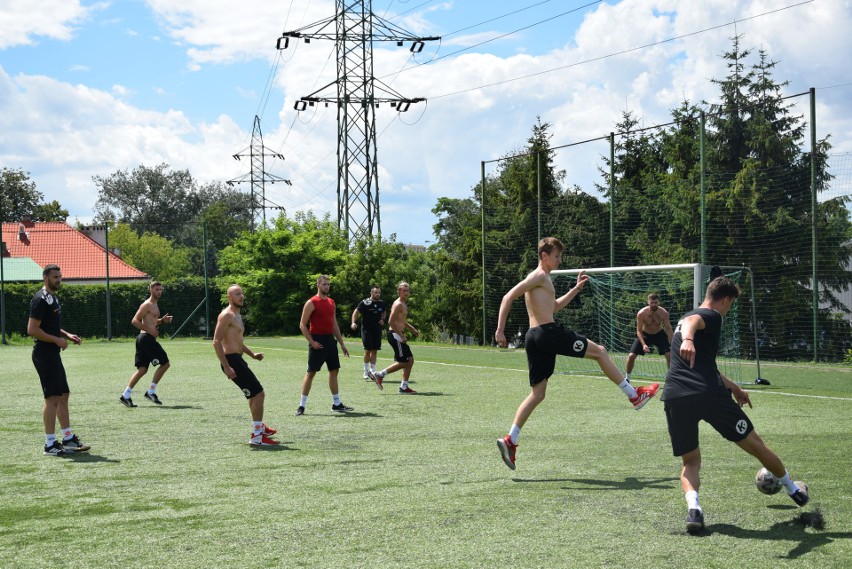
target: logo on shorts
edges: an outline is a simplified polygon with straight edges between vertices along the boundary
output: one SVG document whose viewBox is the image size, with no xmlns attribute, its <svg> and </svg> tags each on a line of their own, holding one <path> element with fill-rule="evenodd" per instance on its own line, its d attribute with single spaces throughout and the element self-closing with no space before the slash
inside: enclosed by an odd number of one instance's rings
<svg viewBox="0 0 852 569">
<path fill-rule="evenodd" d="M 242 390 L 246 398 L 247 398 L 251 397 L 251 393 L 249 389 L 244 389 Z"/>
<path fill-rule="evenodd" d="M 156 367 L 157 366 L 161 363 L 160 362 L 158 359 L 152 359 L 151 364 Z"/>
<path fill-rule="evenodd" d="M 748 427 L 748 426 L 747 422 L 743 419 L 742 419 L 737 422 L 736 427 L 735 427 L 737 432 L 741 435 L 745 433 Z"/>
<path fill-rule="evenodd" d="M 584 342 L 580 340 L 576 340 L 573 345 L 573 350 L 578 353 L 582 351 L 584 347 Z"/>
</svg>

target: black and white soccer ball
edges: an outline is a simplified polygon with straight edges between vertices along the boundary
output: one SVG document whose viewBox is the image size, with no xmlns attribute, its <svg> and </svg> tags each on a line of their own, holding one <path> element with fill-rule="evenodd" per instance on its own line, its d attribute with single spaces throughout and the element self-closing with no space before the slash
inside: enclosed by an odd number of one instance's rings
<svg viewBox="0 0 852 569">
<path fill-rule="evenodd" d="M 778 478 L 765 468 L 761 468 L 757 473 L 755 477 L 755 484 L 757 488 L 762 494 L 773 495 L 779 492 L 782 487 L 782 485 Z"/>
</svg>

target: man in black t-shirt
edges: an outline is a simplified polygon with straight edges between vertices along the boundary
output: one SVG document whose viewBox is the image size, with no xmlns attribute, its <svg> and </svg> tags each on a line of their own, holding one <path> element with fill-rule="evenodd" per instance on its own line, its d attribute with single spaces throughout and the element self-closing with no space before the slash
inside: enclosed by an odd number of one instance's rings
<svg viewBox="0 0 852 569">
<path fill-rule="evenodd" d="M 61 285 L 62 276 L 60 268 L 56 265 L 47 265 L 43 271 L 44 286 L 34 296 L 31 302 L 27 331 L 34 339 L 35 343 L 32 354 L 32 359 L 40 379 L 44 397 L 43 419 L 46 440 L 43 454 L 50 456 L 61 456 L 67 453 L 88 451 L 90 446 L 83 444 L 71 430 L 68 403 L 70 392 L 64 367 L 59 353 L 68 347 L 68 340 L 79 345 L 82 341 L 80 337 L 61 329 L 61 308 L 56 293 Z M 63 436 L 61 444 L 55 437 L 55 425 L 58 418 Z"/>
<path fill-rule="evenodd" d="M 722 275 L 709 283 L 704 301 L 699 307 L 683 316 L 676 328 L 673 336 L 671 365 L 666 378 L 662 398 L 674 455 L 682 457 L 681 485 L 687 501 L 687 531 L 694 534 L 704 528 L 704 516 L 698 500 L 700 481 L 701 455 L 699 444 L 699 421 L 705 420 L 724 437 L 758 459 L 765 468 L 778 478 L 797 505 L 804 506 L 809 500 L 808 487 L 802 482 L 793 482 L 780 458 L 758 436 L 751 422 L 741 408 L 746 404 L 752 406 L 748 393 L 721 373 L 716 364 L 723 319 L 739 296 L 739 287 L 730 279 Z"/>
<path fill-rule="evenodd" d="M 363 360 L 364 364 L 363 378 L 370 381 L 370 371 L 375 372 L 377 353 L 381 348 L 382 329 L 385 322 L 385 308 L 381 296 L 381 288 L 375 284 L 371 289 L 370 296 L 360 302 L 353 312 L 351 318 L 351 330 L 357 330 L 357 320 L 359 314 L 363 316 L 361 334 L 363 346 L 365 351 Z"/>
</svg>

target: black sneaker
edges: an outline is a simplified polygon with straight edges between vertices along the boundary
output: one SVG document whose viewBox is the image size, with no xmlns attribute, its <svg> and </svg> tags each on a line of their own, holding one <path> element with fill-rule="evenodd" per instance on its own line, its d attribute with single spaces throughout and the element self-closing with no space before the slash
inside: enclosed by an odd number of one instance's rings
<svg viewBox="0 0 852 569">
<path fill-rule="evenodd" d="M 345 413 L 354 411 L 354 408 L 346 406 L 346 405 L 341 402 L 339 405 L 332 405 L 332 411 L 340 413 Z"/>
<path fill-rule="evenodd" d="M 131 408 L 133 407 L 137 407 L 137 405 L 133 403 L 131 398 L 126 398 L 120 395 L 119 400 L 120 402 L 127 407 Z"/>
<path fill-rule="evenodd" d="M 809 490 L 807 484 L 801 481 L 795 481 L 794 483 L 799 489 L 795 492 L 789 495 L 799 507 L 804 507 L 809 501 Z"/>
<path fill-rule="evenodd" d="M 44 450 L 44 456 L 63 456 L 66 454 L 61 443 L 57 440 L 50 446 L 45 445 Z"/>
<path fill-rule="evenodd" d="M 145 398 L 154 403 L 158 405 L 162 405 L 162 403 L 159 399 L 156 393 L 145 392 L 144 396 Z"/>
<path fill-rule="evenodd" d="M 82 443 L 76 435 L 74 435 L 69 439 L 63 440 L 62 447 L 65 452 L 84 452 L 90 450 L 90 446 Z"/>
<path fill-rule="evenodd" d="M 686 526 L 687 532 L 694 535 L 705 528 L 703 512 L 698 509 L 689 509 L 687 517 Z"/>
<path fill-rule="evenodd" d="M 305 411 L 305 409 L 303 406 L 299 406 L 296 411 L 295 414 L 296 416 L 300 416 L 304 415 Z"/>
<path fill-rule="evenodd" d="M 767 380 L 759 377 L 755 379 L 754 383 L 758 385 L 766 385 L 768 386 L 772 384 Z"/>
</svg>

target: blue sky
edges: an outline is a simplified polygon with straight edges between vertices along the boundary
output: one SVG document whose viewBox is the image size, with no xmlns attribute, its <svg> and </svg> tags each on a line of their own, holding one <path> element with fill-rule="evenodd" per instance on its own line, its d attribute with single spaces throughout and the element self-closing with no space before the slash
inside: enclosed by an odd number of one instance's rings
<svg viewBox="0 0 852 569">
<path fill-rule="evenodd" d="M 730 36 L 743 33 L 743 47 L 765 49 L 777 65 L 775 79 L 789 81 L 788 94 L 817 87 L 818 136 L 831 134 L 835 152 L 852 152 L 852 72 L 847 62 L 852 58 L 852 6 L 846 0 L 733 0 L 511 1 L 384 0 L 373 2 L 373 12 L 418 36 L 443 36 L 412 59 L 406 46 L 376 45 L 374 74 L 408 97 L 428 97 L 428 101 L 400 115 L 385 107 L 377 113 L 383 235 L 394 233 L 402 243 L 432 242 L 433 207 L 440 196 L 467 197 L 479 177 L 480 161 L 498 158 L 522 147 L 538 116 L 551 125 L 554 146 L 594 138 L 610 132 L 624 110 L 632 111 L 648 126 L 669 121 L 669 110 L 685 99 L 715 101 L 718 93 L 708 79 L 725 76 L 721 53 L 730 48 Z M 293 186 L 267 187 L 267 196 L 289 212 L 311 209 L 320 215 L 336 211 L 336 114 L 322 108 L 296 113 L 293 102 L 335 79 L 331 42 L 294 43 L 285 53 L 273 49 L 279 34 L 334 15 L 332 0 L 181 0 L 39 0 L 0 0 L 0 166 L 26 169 L 48 200 L 56 199 L 71 212 L 71 220 L 89 221 L 97 195 L 91 177 L 163 162 L 189 170 L 199 181 L 228 180 L 247 173 L 247 161 L 235 162 L 231 156 L 247 147 L 255 114 L 260 116 L 266 145 L 287 158 L 267 164 L 270 172 L 293 181 Z M 569 181 L 591 191 L 596 178 L 597 157 L 609 151 L 598 142 L 558 153 L 556 166 L 567 171 Z"/>
</svg>

